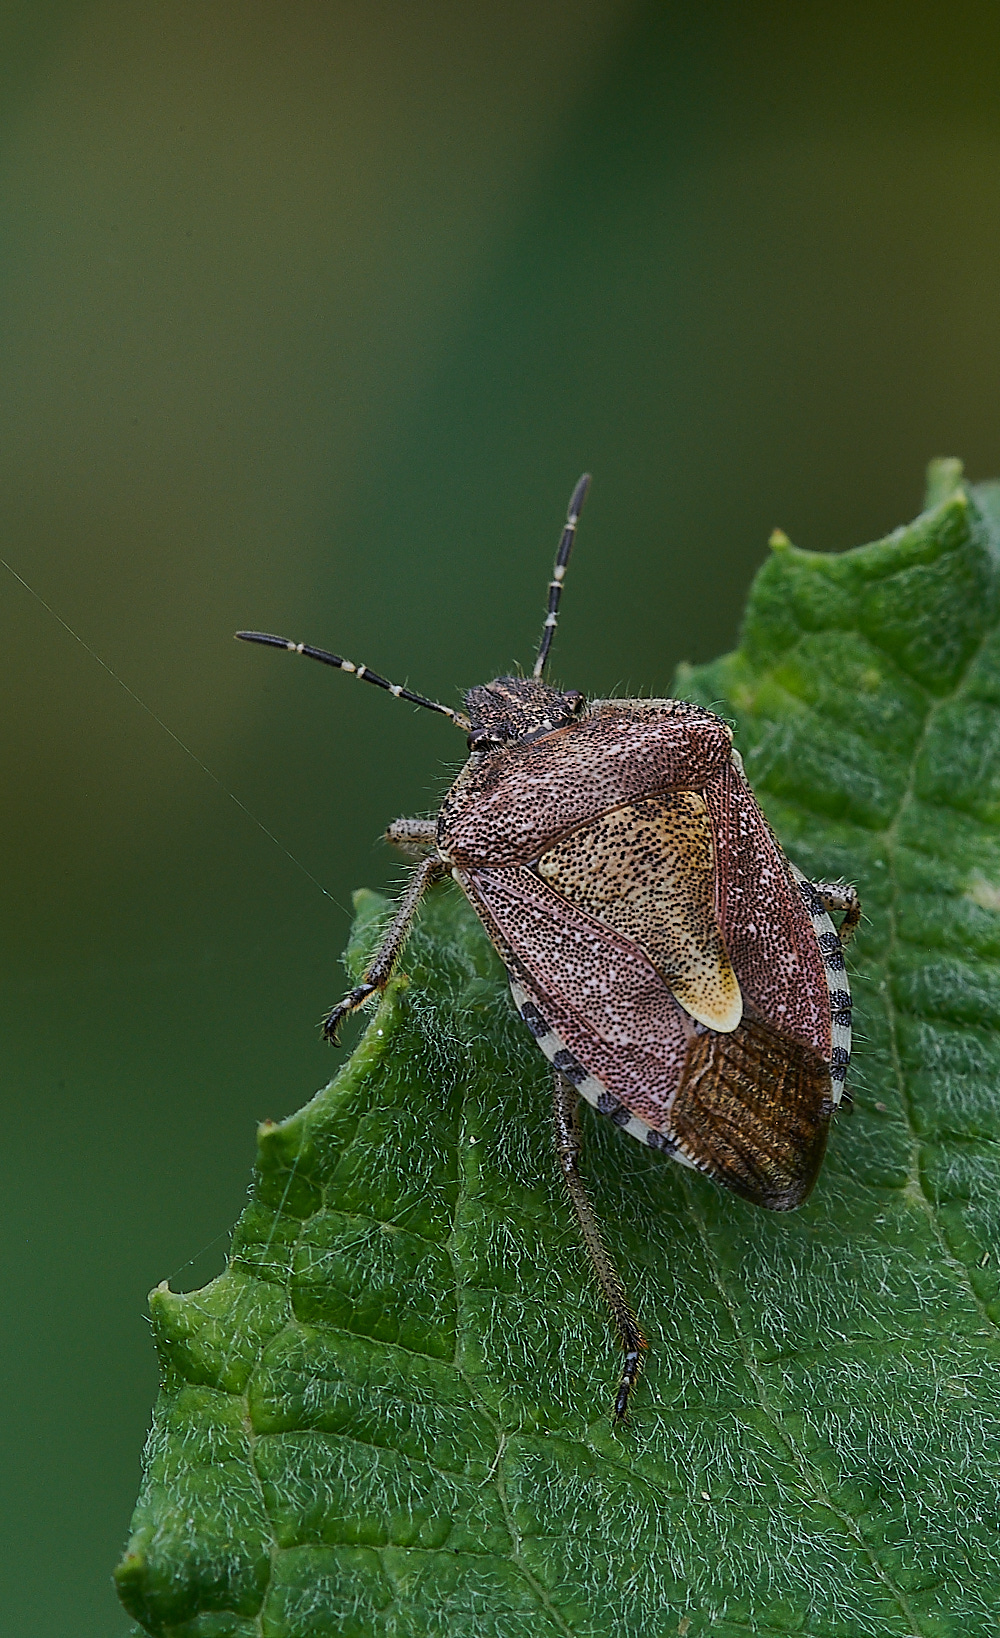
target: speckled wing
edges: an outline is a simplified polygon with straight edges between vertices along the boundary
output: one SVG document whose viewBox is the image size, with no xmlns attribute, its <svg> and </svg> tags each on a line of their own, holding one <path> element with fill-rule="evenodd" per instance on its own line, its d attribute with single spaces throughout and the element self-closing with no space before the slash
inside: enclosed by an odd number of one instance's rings
<svg viewBox="0 0 1000 1638">
<path fill-rule="evenodd" d="M 668 789 L 703 789 L 729 762 L 731 738 L 725 724 L 711 714 L 675 701 L 661 702 L 609 702 L 593 709 L 585 720 L 508 749 L 502 757 L 471 759 L 443 803 L 439 818 L 439 841 L 447 856 L 460 867 L 474 869 L 529 862 L 572 830 L 619 806 Z"/>
<path fill-rule="evenodd" d="M 660 974 L 633 940 L 594 919 L 564 899 L 526 865 L 461 873 L 459 880 L 492 935 L 511 973 L 525 975 L 527 993 L 537 997 L 544 1017 L 570 1055 L 643 1122 L 661 1132 L 669 1128 L 669 1106 L 685 1065 L 691 1021 L 686 1019 Z"/>
<path fill-rule="evenodd" d="M 716 918 L 715 857 L 708 808 L 700 793 L 679 789 L 618 807 L 572 832 L 537 859 L 538 874 L 564 898 L 634 942 L 643 951 L 689 1016 L 717 1032 L 730 1032 L 740 1024 L 743 1008 L 739 986 Z"/>
<path fill-rule="evenodd" d="M 744 997 L 776 1031 L 807 1045 L 829 1063 L 832 1045 L 830 991 L 827 979 L 827 960 L 836 961 L 842 971 L 843 959 L 832 925 L 824 936 L 831 949 L 822 948 L 808 909 L 788 863 L 739 768 L 731 762 L 703 788 L 717 845 L 717 919 Z"/>
</svg>

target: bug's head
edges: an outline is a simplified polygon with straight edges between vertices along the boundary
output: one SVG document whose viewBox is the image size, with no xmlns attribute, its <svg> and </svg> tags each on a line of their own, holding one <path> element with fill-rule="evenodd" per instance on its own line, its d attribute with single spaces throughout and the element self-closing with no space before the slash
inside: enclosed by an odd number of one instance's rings
<svg viewBox="0 0 1000 1638">
<path fill-rule="evenodd" d="M 544 683 L 543 677 L 558 617 L 562 587 L 580 513 L 591 479 L 586 473 L 579 479 L 571 498 L 548 591 L 548 604 L 541 642 L 531 678 L 504 676 L 470 690 L 465 697 L 470 729 L 467 742 L 471 751 L 488 752 L 511 746 L 570 725 L 583 714 L 586 704 L 584 696 L 577 690 L 561 692 Z"/>
<path fill-rule="evenodd" d="M 586 705 L 585 697 L 577 690 L 562 692 L 537 679 L 506 676 L 470 690 L 465 698 L 471 729 L 468 738 L 469 750 L 490 751 L 521 742 L 569 725 L 580 717 Z"/>
</svg>

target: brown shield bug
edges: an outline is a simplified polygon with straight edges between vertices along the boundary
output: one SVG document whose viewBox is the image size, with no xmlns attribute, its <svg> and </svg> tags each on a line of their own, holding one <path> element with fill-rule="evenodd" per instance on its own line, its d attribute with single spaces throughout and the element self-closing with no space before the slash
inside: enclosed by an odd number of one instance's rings
<svg viewBox="0 0 1000 1638">
<path fill-rule="evenodd" d="M 434 820 L 401 819 L 389 826 L 386 838 L 420 861 L 365 977 L 324 1019 L 324 1035 L 334 1042 L 340 1022 L 388 984 L 425 889 L 450 873 L 462 887 L 506 965 L 515 1006 L 553 1069 L 555 1151 L 597 1278 L 614 1318 L 625 1356 L 613 1416 L 624 1419 L 645 1344 L 580 1175 L 580 1096 L 635 1138 L 772 1211 L 799 1206 L 818 1176 L 832 1114 L 841 1101 L 851 1047 L 851 999 L 842 949 L 861 916 L 853 887 L 809 881 L 787 860 L 750 790 L 727 723 L 707 710 L 674 699 L 588 700 L 576 690 L 560 692 L 543 681 L 572 543 L 590 479 L 584 474 L 574 490 L 555 562 L 541 644 L 531 677 L 504 676 L 468 691 L 467 715 L 426 699 L 332 653 L 262 632 L 239 632 L 240 638 L 306 655 L 443 715 L 467 733 L 470 755 Z M 838 931 L 829 917 L 844 912 Z"/>
</svg>

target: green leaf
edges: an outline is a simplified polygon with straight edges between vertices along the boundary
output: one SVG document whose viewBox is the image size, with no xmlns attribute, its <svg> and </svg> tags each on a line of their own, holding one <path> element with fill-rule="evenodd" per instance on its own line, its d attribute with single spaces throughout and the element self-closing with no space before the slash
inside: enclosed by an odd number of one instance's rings
<svg viewBox="0 0 1000 1638">
<path fill-rule="evenodd" d="M 867 912 L 853 959 L 858 1021 L 853 1120 L 837 1120 L 822 1178 L 808 1204 L 790 1217 L 756 1211 L 585 1113 L 588 1179 L 652 1345 L 629 1428 L 614 1433 L 608 1412 L 619 1359 L 551 1160 L 547 1068 L 512 1011 L 497 956 L 455 888 L 432 893 L 396 979 L 349 1064 L 302 1112 L 261 1129 L 253 1198 L 237 1226 L 227 1272 L 200 1293 L 153 1292 L 151 1310 L 164 1376 L 131 1543 L 117 1573 L 123 1602 L 149 1633 L 177 1638 L 549 1638 L 658 1638 L 659 1634 L 962 1635 L 995 1633 L 1000 1599 L 1000 1151 L 997 1088 L 1000 1083 L 1000 485 L 964 490 L 957 462 L 931 468 L 928 511 L 884 541 L 836 556 L 796 551 L 780 534 L 753 587 L 739 650 L 711 666 L 682 672 L 678 691 L 733 715 L 749 774 L 789 853 L 809 875 L 856 880 Z M 386 915 L 385 901 L 362 892 L 347 965 L 357 975 Z"/>
</svg>

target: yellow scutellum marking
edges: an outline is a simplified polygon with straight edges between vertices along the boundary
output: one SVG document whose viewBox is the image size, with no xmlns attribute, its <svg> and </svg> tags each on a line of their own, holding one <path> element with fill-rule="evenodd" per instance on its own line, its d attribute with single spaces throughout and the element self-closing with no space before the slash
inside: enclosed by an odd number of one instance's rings
<svg viewBox="0 0 1000 1638">
<path fill-rule="evenodd" d="M 714 911 L 714 851 L 707 807 L 699 792 L 679 790 L 623 806 L 578 829 L 539 858 L 537 872 L 561 895 L 639 945 L 687 1013 L 713 1031 L 729 1033 L 741 1023 L 743 1007 L 741 992 Z"/>
</svg>

